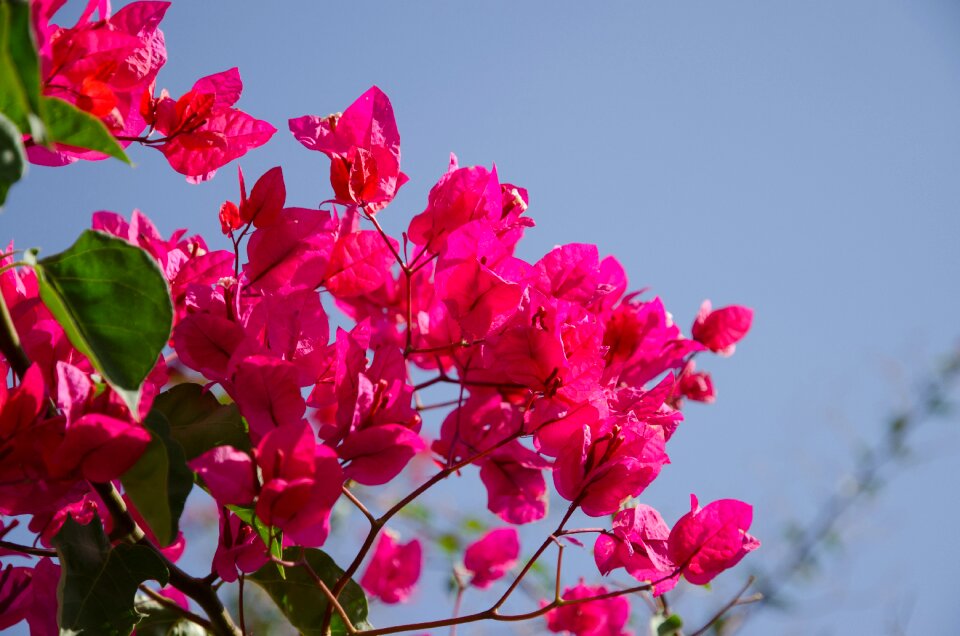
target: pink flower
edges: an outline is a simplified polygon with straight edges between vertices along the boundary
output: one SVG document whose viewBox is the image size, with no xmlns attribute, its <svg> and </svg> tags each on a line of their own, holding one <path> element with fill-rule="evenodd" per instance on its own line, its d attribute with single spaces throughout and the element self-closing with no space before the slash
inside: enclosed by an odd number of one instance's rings
<svg viewBox="0 0 960 636">
<path fill-rule="evenodd" d="M 416 538 L 404 544 L 399 543 L 397 535 L 389 531 L 384 531 L 381 535 L 374 552 L 372 559 L 360 581 L 364 589 L 370 594 L 389 604 L 401 603 L 407 601 L 414 590 L 421 573 L 422 561 L 422 550 L 420 542 Z"/>
<path fill-rule="evenodd" d="M 419 245 L 425 246 L 431 251 L 437 252 L 441 250 L 448 235 L 459 227 L 475 220 L 481 220 L 492 223 L 500 219 L 503 209 L 502 193 L 495 166 L 491 171 L 481 166 L 458 168 L 456 156 L 451 155 L 449 170 L 433 187 L 429 193 L 427 208 L 411 220 L 408 232 L 410 239 Z"/>
<path fill-rule="evenodd" d="M 329 531 L 329 515 L 341 492 L 344 476 L 335 452 L 329 447 L 316 443 L 315 435 L 305 421 L 280 426 L 267 433 L 256 447 L 256 459 L 261 471 L 263 484 L 256 506 L 256 514 L 266 525 L 279 527 L 296 544 L 306 546 L 318 546 L 323 544 Z"/>
<path fill-rule="evenodd" d="M 150 434 L 143 428 L 101 413 L 88 413 L 67 427 L 62 443 L 53 451 L 49 460 L 51 473 L 57 476 L 74 476 L 96 482 L 104 483 L 118 478 L 136 462 L 146 449 L 151 439 Z"/>
<path fill-rule="evenodd" d="M 735 346 L 747 333 L 751 327 L 753 316 L 753 310 L 743 306 L 735 305 L 711 311 L 711 301 L 705 300 L 701 306 L 692 328 L 692 337 L 712 351 L 721 355 L 728 356 L 734 352 Z"/>
<path fill-rule="evenodd" d="M 677 388 L 680 396 L 696 401 L 706 403 L 712 403 L 717 399 L 710 374 L 705 372 L 697 372 L 695 362 L 690 360 L 681 372 Z"/>
<path fill-rule="evenodd" d="M 547 612 L 546 617 L 548 630 L 557 633 L 563 632 L 578 636 L 630 636 L 632 633 L 623 629 L 629 619 L 630 606 L 625 596 L 615 596 L 609 598 L 563 606 Z M 606 594 L 608 590 L 603 586 L 586 586 L 581 579 L 577 586 L 564 589 L 562 599 L 569 600 L 585 598 Z M 541 605 L 546 605 L 547 601 L 541 601 Z"/>
<path fill-rule="evenodd" d="M 188 462 L 189 467 L 199 475 L 217 502 L 222 505 L 246 505 L 252 503 L 256 495 L 257 485 L 256 468 L 253 460 L 249 455 L 230 446 L 218 446 Z"/>
<path fill-rule="evenodd" d="M 464 565 L 467 570 L 472 573 L 471 584 L 481 589 L 487 589 L 494 582 L 502 577 L 516 564 L 520 550 L 519 537 L 515 528 L 497 528 L 489 532 L 483 537 L 466 548 L 464 559 Z"/>
<path fill-rule="evenodd" d="M 164 142 L 156 146 L 165 156 L 173 169 L 187 176 L 190 181 L 198 182 L 211 178 L 217 169 L 249 151 L 266 143 L 277 130 L 267 122 L 257 119 L 238 109 L 232 107 L 239 98 L 243 86 L 237 68 L 231 69 L 199 79 L 189 91 L 177 100 L 163 94 L 155 100 L 147 93 L 142 110 L 145 119 L 152 122 L 156 130 L 164 135 Z"/>
<path fill-rule="evenodd" d="M 689 582 L 699 585 L 708 583 L 721 572 L 734 566 L 749 552 L 759 547 L 761 542 L 747 533 L 752 521 L 752 506 L 741 501 L 729 499 L 715 501 L 700 509 L 696 496 L 691 495 L 691 511 L 678 520 L 671 532 L 668 541 L 670 559 L 681 568 L 684 576 Z"/>
<path fill-rule="evenodd" d="M 60 28 L 48 22 L 64 2 L 35 3 L 33 14 L 35 30 L 38 37 L 43 91 L 46 96 L 62 99 L 100 119 L 115 136 L 135 136 L 142 132 L 146 123 L 139 110 L 141 93 L 154 79 L 167 58 L 163 32 L 158 28 L 170 2 L 143 1 L 130 3 L 110 17 L 107 3 L 101 3 L 100 20 L 91 20 L 95 3 L 90 2 L 74 27 Z M 35 145 L 29 152 L 31 160 L 44 165 L 63 165 L 80 159 L 95 160 L 106 158 L 102 153 L 58 147 L 55 154 Z"/>
<path fill-rule="evenodd" d="M 640 505 L 620 511 L 613 520 L 611 534 L 601 534 L 596 540 L 594 554 L 598 570 L 604 575 L 621 566 L 638 581 L 649 581 L 655 583 L 654 594 L 658 595 L 670 590 L 676 585 L 678 576 L 671 576 L 677 568 L 669 557 L 667 541 L 671 531 L 658 512 L 650 506 Z"/>
<path fill-rule="evenodd" d="M 628 418 L 621 423 L 606 421 L 594 431 L 587 425 L 571 438 L 558 456 L 554 471 L 554 482 L 560 495 L 571 501 L 578 500 L 585 514 L 599 516 L 614 513 L 626 498 L 639 495 L 658 475 L 662 466 L 669 461 L 665 452 L 663 431 Z"/>
<path fill-rule="evenodd" d="M 51 601 L 56 599 L 58 581 L 60 577 L 60 567 L 47 558 L 41 558 L 34 568 L 7 566 L 0 571 L 0 630 L 4 630 L 25 619 L 30 627 L 30 634 L 37 636 L 54 636 L 59 633 L 55 611 L 51 612 Z"/>
<path fill-rule="evenodd" d="M 246 573 L 254 572 L 268 562 L 267 550 L 261 538 L 253 528 L 240 520 L 237 516 L 221 507 L 220 512 L 220 536 L 213 562 L 213 567 L 216 572 L 224 581 L 232 582 L 238 579 L 238 571 Z"/>
<path fill-rule="evenodd" d="M 331 159 L 330 178 L 337 202 L 349 205 L 363 205 L 370 212 L 375 212 L 386 206 L 395 196 L 397 191 L 408 179 L 400 170 L 400 137 L 389 98 L 375 85 L 362 95 L 341 114 L 335 114 L 324 118 L 309 115 L 289 120 L 289 127 L 296 139 L 308 149 L 322 152 Z"/>
</svg>

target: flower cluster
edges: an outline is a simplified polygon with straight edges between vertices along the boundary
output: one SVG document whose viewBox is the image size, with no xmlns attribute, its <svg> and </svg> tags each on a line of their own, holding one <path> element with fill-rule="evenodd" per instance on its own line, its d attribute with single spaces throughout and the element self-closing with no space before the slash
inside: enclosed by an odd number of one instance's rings
<svg viewBox="0 0 960 636">
<path fill-rule="evenodd" d="M 92 228 L 142 248 L 156 263 L 169 285 L 174 321 L 168 358 L 159 357 L 142 387 L 136 412 L 107 383 L 43 302 L 35 273 L 0 260 L 0 290 L 31 367 L 19 370 L 16 360 L 1 361 L 0 373 L 15 380 L 0 385 L 0 515 L 31 515 L 29 527 L 47 546 L 69 517 L 86 525 L 101 517 L 109 530 L 113 511 L 90 484 L 112 484 L 125 475 L 158 437 L 144 423 L 171 375 L 202 386 L 201 393 L 236 405 L 245 426 L 241 439 L 216 439 L 184 459 L 189 471 L 218 504 L 220 537 L 211 570 L 225 582 L 280 561 L 276 548 L 322 546 L 328 539 L 332 507 L 355 484 L 377 487 L 394 481 L 417 454 L 429 455 L 439 470 L 435 482 L 474 465 L 487 492 L 487 509 L 507 524 L 521 525 L 545 518 L 550 483 L 567 503 L 563 522 L 548 541 L 559 539 L 574 512 L 614 519 L 595 541 L 596 564 L 602 575 L 620 567 L 660 595 L 681 579 L 704 585 L 760 544 L 749 533 L 751 507 L 733 499 L 697 506 L 670 528 L 654 508 L 634 502 L 668 465 L 667 444 L 682 423 L 683 400 L 714 401 L 713 380 L 694 366 L 694 357 L 710 352 L 728 356 L 751 327 L 752 311 L 736 305 L 715 310 L 705 301 L 687 337 L 658 298 L 631 291 L 621 263 L 589 244 L 560 245 L 533 263 L 517 257 L 516 246 L 532 223 L 527 190 L 500 179 L 496 166 L 460 166 L 456 156 L 397 241 L 378 222 L 407 178 L 401 170 L 399 133 L 388 97 L 374 86 L 340 114 L 291 119 L 289 129 L 304 146 L 329 156 L 333 198 L 317 208 L 288 206 L 282 168 L 268 170 L 248 191 L 241 171 L 238 198 L 219 207 L 221 227 L 233 250 L 210 250 L 203 239 L 180 230 L 165 239 L 143 214 L 95 213 Z M 110 17 L 100 3 L 100 20 L 93 21 L 94 1 L 70 30 L 48 24 L 59 1 L 34 3 L 46 91 L 100 117 L 119 139 L 137 136 L 147 127 L 163 136 L 152 142 L 179 172 L 198 180 L 268 139 L 275 129 L 233 108 L 242 87 L 235 69 L 200 79 L 184 97 L 154 96 L 154 80 L 167 55 L 158 26 L 168 3 L 136 1 Z M 551 630 L 586 635 L 621 634 L 630 608 L 625 598 L 582 583 L 542 607 Z M 422 569 L 423 547 L 417 538 L 404 543 L 390 529 L 381 534 L 360 584 L 388 604 L 411 596 Z M 25 619 L 51 627 L 52 615 L 37 613 L 38 598 L 50 596 L 57 566 L 45 558 L 33 568 L 6 568 L 0 576 L 0 627 Z M 484 590 L 506 576 L 520 558 L 519 534 L 513 527 L 500 527 L 470 545 L 463 555 L 464 584 Z M 390 515 L 376 520 L 361 554 L 331 593 L 339 594 Z M 445 405 L 451 409 L 429 439 L 420 412 Z M 62 147 L 56 157 L 33 147 L 35 160 L 64 161 L 94 157 Z M 158 546 L 172 562 L 184 551 L 182 534 Z M 128 496 L 126 504 L 154 544 L 158 536 Z M 330 311 L 337 308 L 353 325 L 332 331 Z"/>
<path fill-rule="evenodd" d="M 150 0 L 132 2 L 111 15 L 108 1 L 90 0 L 74 27 L 61 27 L 50 22 L 64 1 L 36 0 L 31 4 L 40 62 L 42 91 L 45 96 L 63 100 L 101 120 L 123 147 L 135 141 L 160 150 L 175 170 L 194 182 L 210 179 L 218 168 L 267 142 L 276 131 L 274 127 L 234 107 L 243 89 L 237 68 L 202 78 L 185 94 L 176 100 L 164 90 L 155 97 L 156 76 L 167 59 L 164 36 L 159 26 L 170 3 Z M 96 160 L 106 158 L 102 153 L 58 145 L 54 151 L 33 144 L 27 149 L 31 161 L 44 165 L 62 165 L 79 160 Z"/>
</svg>

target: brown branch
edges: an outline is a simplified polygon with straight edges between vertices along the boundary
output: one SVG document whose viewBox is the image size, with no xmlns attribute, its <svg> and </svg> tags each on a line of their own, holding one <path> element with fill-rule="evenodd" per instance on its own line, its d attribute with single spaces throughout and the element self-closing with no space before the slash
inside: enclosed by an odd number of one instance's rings
<svg viewBox="0 0 960 636">
<path fill-rule="evenodd" d="M 375 519 L 370 519 L 370 529 L 354 559 L 334 586 L 332 590 L 333 596 L 337 599 L 357 571 L 373 544 L 382 529 L 391 518 L 429 489 L 464 467 L 484 457 L 519 437 L 522 431 L 518 431 L 485 450 L 469 458 L 447 467 L 441 470 L 397 503 L 381 516 Z M 325 616 L 322 632 L 329 626 L 330 611 Z"/>
<path fill-rule="evenodd" d="M 342 488 L 342 492 L 347 499 L 353 503 L 368 520 L 372 525 L 376 523 L 376 518 L 362 502 L 344 485 Z"/>
<path fill-rule="evenodd" d="M 213 589 L 206 580 L 193 577 L 168 560 L 157 547 L 146 538 L 142 530 L 129 513 L 123 500 L 113 484 L 93 483 L 91 485 L 103 501 L 110 513 L 114 523 L 114 535 L 118 529 L 123 529 L 123 540 L 147 547 L 163 561 L 169 572 L 169 583 L 198 603 L 208 616 L 211 624 L 211 631 L 219 636 L 242 636 L 239 629 Z"/>
<path fill-rule="evenodd" d="M 55 558 L 59 556 L 56 550 L 50 549 L 38 548 L 22 545 L 4 540 L 0 540 L 0 549 L 4 549 L 28 555 L 42 557 L 48 557 Z"/>
<path fill-rule="evenodd" d="M 503 622 L 516 622 L 528 620 L 541 616 L 556 608 L 602 600 L 634 593 L 651 590 L 658 581 L 620 590 L 577 599 L 563 599 L 549 603 L 531 612 L 510 615 L 498 613 L 497 608 L 491 607 L 486 610 L 457 618 L 443 619 L 360 631 L 356 632 L 356 636 L 377 636 L 408 631 L 423 630 L 488 620 Z"/>
</svg>

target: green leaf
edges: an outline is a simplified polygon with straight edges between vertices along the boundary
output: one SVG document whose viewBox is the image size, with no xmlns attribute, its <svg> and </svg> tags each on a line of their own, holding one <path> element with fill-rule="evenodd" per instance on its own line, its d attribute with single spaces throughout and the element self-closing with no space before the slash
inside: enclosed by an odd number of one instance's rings
<svg viewBox="0 0 960 636">
<path fill-rule="evenodd" d="M 656 614 L 651 619 L 651 632 L 659 636 L 680 636 L 680 631 L 683 625 L 682 619 L 676 614 L 672 614 L 668 616 L 661 614 Z"/>
<path fill-rule="evenodd" d="M 81 525 L 68 515 L 61 529 L 52 541 L 58 553 L 62 570 L 58 590 L 58 621 L 62 633 L 68 630 L 88 634 L 127 636 L 141 617 L 135 606 L 135 599 L 138 587 L 143 581 L 156 580 L 162 585 L 167 584 L 169 573 L 161 557 L 147 546 L 122 544 L 112 548 L 97 515 L 88 525 Z"/>
<path fill-rule="evenodd" d="M 153 368 L 170 335 L 173 313 L 167 282 L 154 259 L 142 249 L 115 237 L 88 230 L 67 251 L 38 261 L 33 250 L 26 253 L 27 261 L 32 260 L 39 280 L 41 298 L 65 331 L 72 344 L 87 357 L 99 373 L 123 399 L 136 417 L 142 383 Z"/>
<path fill-rule="evenodd" d="M 157 396 L 152 408 L 165 416 L 171 427 L 171 437 L 183 447 L 187 460 L 191 460 L 211 449 L 218 446 L 228 445 L 246 452 L 252 451 L 247 429 L 236 405 L 222 405 L 213 394 L 197 384 L 185 383 L 173 387 Z"/>
<path fill-rule="evenodd" d="M 456 535 L 449 533 L 444 533 L 439 536 L 436 541 L 437 545 L 445 552 L 452 555 L 460 552 L 460 540 Z"/>
<path fill-rule="evenodd" d="M 321 628 L 328 604 L 327 597 L 307 568 L 302 566 L 286 569 L 286 578 L 282 578 L 275 563 L 270 563 L 247 577 L 266 591 L 293 626 L 305 636 L 323 636 Z M 291 547 L 284 550 L 284 560 L 298 561 L 303 555 L 313 572 L 331 589 L 343 574 L 343 570 L 337 566 L 331 557 L 321 550 Z M 339 597 L 339 601 L 353 625 L 359 629 L 370 629 L 366 620 L 368 611 L 366 596 L 358 584 L 351 579 Z M 337 612 L 333 610 L 330 634 L 342 635 L 348 632 Z"/>
<path fill-rule="evenodd" d="M 193 473 L 187 465 L 183 449 L 170 435 L 170 426 L 163 414 L 152 409 L 143 423 L 151 434 L 151 441 L 143 455 L 121 478 L 124 490 L 155 535 L 160 546 L 168 546 L 177 538 L 180 518 L 186 501 L 194 482 Z"/>
<path fill-rule="evenodd" d="M 29 3 L 24 0 L 6 0 L 0 3 L 0 113 L 5 114 L 24 134 L 29 134 L 39 143 L 45 143 L 45 134 L 42 117 L 39 64 L 32 29 Z"/>
<path fill-rule="evenodd" d="M 101 152 L 129 164 L 132 164 L 123 149 L 101 120 L 63 100 L 51 97 L 42 97 L 43 114 L 51 141 L 71 147 Z"/>
<path fill-rule="evenodd" d="M 5 202 L 7 193 L 12 185 L 21 179 L 26 171 L 27 160 L 19 131 L 12 121 L 0 113 L 0 212 Z"/>
</svg>

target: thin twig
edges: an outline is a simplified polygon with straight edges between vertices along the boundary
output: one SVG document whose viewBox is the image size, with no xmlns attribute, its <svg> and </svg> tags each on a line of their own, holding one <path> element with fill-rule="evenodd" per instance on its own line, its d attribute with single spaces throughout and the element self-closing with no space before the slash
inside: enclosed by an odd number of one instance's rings
<svg viewBox="0 0 960 636">
<path fill-rule="evenodd" d="M 754 576 L 750 576 L 747 581 L 732 599 L 717 611 L 702 627 L 690 634 L 690 636 L 701 636 L 706 633 L 709 628 L 719 621 L 732 609 L 736 606 L 744 604 L 747 602 L 757 602 L 764 597 L 760 594 L 756 594 L 746 599 L 741 598 L 756 580 Z"/>
<path fill-rule="evenodd" d="M 4 540 L 0 540 L 0 549 L 4 549 L 32 556 L 57 558 L 58 554 L 54 549 L 35 548 L 35 547 L 26 546 Z"/>
</svg>

